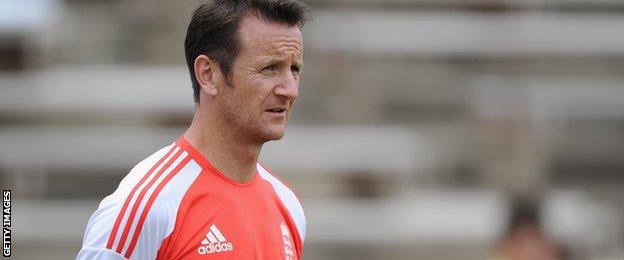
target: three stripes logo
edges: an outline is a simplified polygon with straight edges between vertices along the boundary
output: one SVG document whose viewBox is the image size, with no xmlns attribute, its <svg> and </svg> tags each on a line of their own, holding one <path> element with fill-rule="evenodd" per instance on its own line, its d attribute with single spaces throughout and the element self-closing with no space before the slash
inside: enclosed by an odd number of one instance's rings
<svg viewBox="0 0 624 260">
<path fill-rule="evenodd" d="M 173 145 L 165 155 L 155 164 L 148 171 L 134 187 L 127 197 L 117 217 L 107 243 L 106 249 L 113 250 L 122 255 L 127 259 L 131 258 L 135 248 L 138 244 L 139 238 L 143 230 L 143 225 L 147 218 L 149 212 L 159 194 L 164 188 L 187 164 L 191 160 L 191 156 L 182 148 L 177 145 Z"/>
<path fill-rule="evenodd" d="M 234 248 L 232 243 L 227 241 L 218 228 L 213 224 L 203 240 L 201 242 L 201 246 L 199 246 L 197 250 L 200 255 L 202 255 L 223 252 L 232 251 Z"/>
</svg>

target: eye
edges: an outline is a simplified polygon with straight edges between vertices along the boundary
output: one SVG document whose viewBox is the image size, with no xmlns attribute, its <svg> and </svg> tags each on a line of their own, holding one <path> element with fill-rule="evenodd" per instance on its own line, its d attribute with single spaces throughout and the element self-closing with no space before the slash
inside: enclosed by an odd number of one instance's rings
<svg viewBox="0 0 624 260">
<path fill-rule="evenodd" d="M 301 67 L 296 65 L 292 65 L 294 66 L 291 66 L 291 71 L 292 71 L 294 75 L 299 75 L 301 71 Z"/>
<path fill-rule="evenodd" d="M 267 66 L 262 69 L 264 71 L 273 71 L 277 70 L 277 65 L 273 64 L 268 66 Z"/>
</svg>

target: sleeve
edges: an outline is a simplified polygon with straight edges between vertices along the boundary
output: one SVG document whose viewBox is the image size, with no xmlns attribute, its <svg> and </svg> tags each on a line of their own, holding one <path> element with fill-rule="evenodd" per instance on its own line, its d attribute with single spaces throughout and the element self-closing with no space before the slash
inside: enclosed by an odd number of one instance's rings
<svg viewBox="0 0 624 260">
<path fill-rule="evenodd" d="M 304 209 L 299 199 L 291 188 L 265 168 L 262 164 L 259 163 L 257 168 L 260 176 L 271 184 L 280 201 L 287 211 L 297 231 L 298 238 L 295 242 L 300 245 L 299 248 L 302 248 L 306 235 L 306 228 L 307 224 Z"/>
<path fill-rule="evenodd" d="M 115 192 L 104 199 L 89 220 L 84 236 L 82 248 L 77 257 L 79 259 L 155 259 L 163 242 L 173 231 L 179 207 L 187 191 L 202 170 L 198 164 L 192 161 L 187 152 L 176 146 L 170 145 L 160 150 L 135 166 L 127 176 L 123 179 Z"/>
<path fill-rule="evenodd" d="M 83 247 L 80 251 L 77 257 L 77 260 L 88 260 L 92 259 L 111 260 L 125 260 L 126 258 L 114 251 L 104 248 L 95 248 Z"/>
<path fill-rule="evenodd" d="M 155 259 L 158 251 L 163 241 L 172 228 L 169 222 L 170 218 L 176 216 L 171 216 L 170 212 L 163 207 L 151 207 L 144 215 L 142 210 L 145 210 L 144 203 L 138 203 L 137 210 L 133 210 L 133 203 L 128 203 L 124 211 L 124 201 L 118 199 L 115 193 L 103 200 L 99 207 L 91 217 L 87 225 L 83 240 L 82 248 L 78 254 L 77 259 L 82 260 L 137 259 Z"/>
</svg>

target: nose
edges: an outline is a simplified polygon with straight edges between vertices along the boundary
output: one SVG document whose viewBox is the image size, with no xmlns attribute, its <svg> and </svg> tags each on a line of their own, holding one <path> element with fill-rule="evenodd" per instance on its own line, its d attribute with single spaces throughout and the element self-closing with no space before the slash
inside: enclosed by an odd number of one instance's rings
<svg viewBox="0 0 624 260">
<path fill-rule="evenodd" d="M 283 73 L 283 75 L 280 79 L 279 83 L 278 84 L 274 89 L 274 93 L 279 96 L 283 96 L 291 100 L 295 100 L 298 96 L 298 88 L 299 82 L 292 73 L 292 72 L 289 71 L 288 73 Z"/>
</svg>

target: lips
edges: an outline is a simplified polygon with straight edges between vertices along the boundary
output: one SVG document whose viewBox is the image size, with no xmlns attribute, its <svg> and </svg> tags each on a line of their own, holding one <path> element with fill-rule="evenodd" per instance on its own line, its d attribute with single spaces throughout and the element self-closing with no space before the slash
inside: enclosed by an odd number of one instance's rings
<svg viewBox="0 0 624 260">
<path fill-rule="evenodd" d="M 282 113 L 286 111 L 286 108 L 282 107 L 272 107 L 274 108 L 270 108 L 264 111 L 271 113 Z"/>
</svg>

